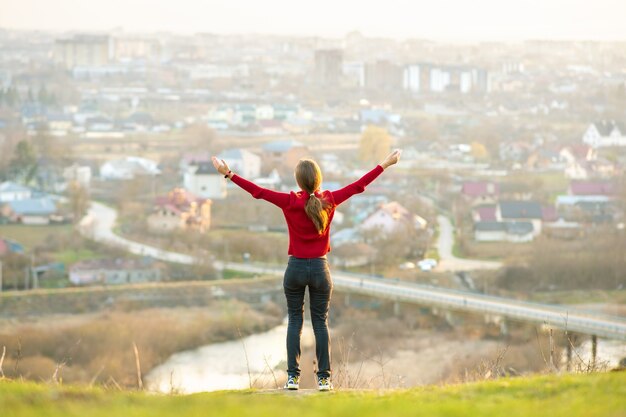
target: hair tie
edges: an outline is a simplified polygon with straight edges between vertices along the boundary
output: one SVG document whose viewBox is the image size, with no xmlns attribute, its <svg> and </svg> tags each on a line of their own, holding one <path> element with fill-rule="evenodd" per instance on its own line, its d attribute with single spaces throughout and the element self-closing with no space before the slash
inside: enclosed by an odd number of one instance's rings
<svg viewBox="0 0 626 417">
<path fill-rule="evenodd" d="M 315 195 L 316 194 L 312 193 L 311 192 L 310 197 L 314 197 Z"/>
</svg>

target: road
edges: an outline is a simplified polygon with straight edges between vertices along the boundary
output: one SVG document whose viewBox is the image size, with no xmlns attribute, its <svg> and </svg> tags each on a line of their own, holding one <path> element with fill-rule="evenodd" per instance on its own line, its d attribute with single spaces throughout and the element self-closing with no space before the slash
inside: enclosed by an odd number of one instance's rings
<svg viewBox="0 0 626 417">
<path fill-rule="evenodd" d="M 542 324 L 575 332 L 626 341 L 626 323 L 625 319 L 568 307 L 528 302 L 511 299 L 424 285 L 389 279 L 383 279 L 365 275 L 347 273 L 342 271 L 333 271 L 333 281 L 336 288 L 346 291 L 399 301 L 444 308 L 498 316 L 516 320 Z M 100 203 L 93 202 L 88 213 L 79 225 L 79 231 L 85 236 L 102 243 L 124 249 L 136 254 L 149 256 L 165 261 L 186 264 L 193 264 L 198 260 L 188 255 L 165 251 L 126 239 L 114 234 L 113 229 L 117 215 L 115 210 Z M 214 266 L 218 269 L 225 268 L 245 272 L 283 276 L 285 266 L 216 262 Z M 451 240 L 447 239 L 442 247 L 447 260 L 455 260 L 451 253 Z M 452 227 L 445 217 L 439 223 L 444 226 L 443 234 L 452 234 Z M 461 259 L 457 266 L 470 262 L 475 266 L 477 262 L 482 266 L 496 263 L 482 263 L 485 261 L 470 261 Z"/>
<path fill-rule="evenodd" d="M 437 266 L 436 271 L 444 272 L 445 271 L 465 271 L 483 269 L 498 269 L 502 266 L 502 262 L 469 259 L 459 258 L 453 255 L 454 235 L 454 229 L 448 217 L 438 214 L 437 218 L 439 229 L 439 234 L 437 242 L 437 247 L 440 258 L 439 264 Z"/>
<path fill-rule="evenodd" d="M 169 262 L 185 264 L 192 264 L 197 261 L 189 255 L 166 251 L 147 245 L 132 241 L 116 235 L 113 231 L 117 218 L 117 214 L 116 210 L 101 203 L 96 202 L 92 202 L 87 214 L 81 221 L 78 227 L 79 232 L 84 236 L 101 243 L 122 249 L 134 254 L 148 256 L 161 260 Z"/>
</svg>

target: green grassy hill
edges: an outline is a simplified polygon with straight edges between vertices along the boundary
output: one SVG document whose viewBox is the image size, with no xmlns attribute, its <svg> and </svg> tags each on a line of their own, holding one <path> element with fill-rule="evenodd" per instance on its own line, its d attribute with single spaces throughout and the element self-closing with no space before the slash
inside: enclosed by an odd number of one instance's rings
<svg viewBox="0 0 626 417">
<path fill-rule="evenodd" d="M 375 391 L 338 391 L 327 393 L 311 391 L 289 392 L 281 391 L 229 391 L 188 395 L 157 395 L 135 392 L 125 392 L 9 381 L 0 382 L 0 415 L 4 417 L 30 416 L 149 417 L 172 416 L 252 416 L 256 417 L 317 416 L 355 416 L 359 417 L 378 416 L 460 416 L 485 417 L 494 416 L 607 417 L 626 416 L 626 371 L 587 375 L 554 375 L 523 378 L 507 378 L 494 381 L 438 387 L 433 386 L 403 390 Z"/>
</svg>

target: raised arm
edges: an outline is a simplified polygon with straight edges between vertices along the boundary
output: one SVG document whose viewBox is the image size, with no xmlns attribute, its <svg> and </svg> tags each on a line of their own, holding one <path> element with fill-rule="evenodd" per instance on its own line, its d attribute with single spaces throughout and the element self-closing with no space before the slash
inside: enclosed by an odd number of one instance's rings
<svg viewBox="0 0 626 417">
<path fill-rule="evenodd" d="M 342 203 L 354 195 L 364 191 L 366 186 L 376 179 L 382 172 L 390 166 L 398 162 L 401 152 L 400 150 L 395 150 L 382 162 L 358 180 L 338 190 L 331 192 L 335 204 L 338 205 Z"/>
<path fill-rule="evenodd" d="M 217 171 L 231 180 L 240 187 L 251 194 L 254 198 L 265 200 L 281 208 L 284 208 L 288 206 L 290 199 L 289 194 L 264 188 L 257 185 L 232 172 L 224 160 L 219 160 L 215 157 L 212 157 L 213 164 Z"/>
</svg>

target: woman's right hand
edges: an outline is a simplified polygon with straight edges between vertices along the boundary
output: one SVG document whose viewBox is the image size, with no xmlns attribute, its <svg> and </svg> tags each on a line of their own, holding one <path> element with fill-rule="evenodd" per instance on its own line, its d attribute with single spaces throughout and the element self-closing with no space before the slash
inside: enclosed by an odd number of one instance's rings
<svg viewBox="0 0 626 417">
<path fill-rule="evenodd" d="M 213 165 L 218 172 L 223 175 L 227 175 L 229 171 L 230 171 L 228 166 L 224 160 L 222 158 L 221 160 L 214 156 L 211 158 L 212 160 Z"/>
<path fill-rule="evenodd" d="M 396 164 L 399 160 L 402 152 L 403 151 L 399 149 L 395 149 L 392 153 L 390 153 L 380 165 L 385 169 L 392 165 Z"/>
</svg>

